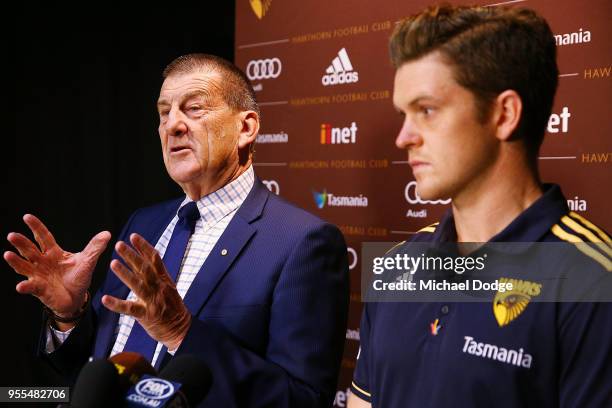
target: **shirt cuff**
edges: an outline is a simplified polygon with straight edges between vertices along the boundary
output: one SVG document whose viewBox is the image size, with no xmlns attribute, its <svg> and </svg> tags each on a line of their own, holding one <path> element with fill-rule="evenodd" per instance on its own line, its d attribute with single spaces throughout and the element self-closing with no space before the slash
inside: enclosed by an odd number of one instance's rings
<svg viewBox="0 0 612 408">
<path fill-rule="evenodd" d="M 353 380 L 350 387 L 351 392 L 361 399 L 365 400 L 363 401 L 371 402 L 371 393 L 363 386 L 356 384 Z"/>
<path fill-rule="evenodd" d="M 48 325 L 47 329 L 46 342 L 45 349 L 46 353 L 51 353 L 60 347 L 74 329 L 74 327 L 64 332 L 56 329 Z"/>
</svg>

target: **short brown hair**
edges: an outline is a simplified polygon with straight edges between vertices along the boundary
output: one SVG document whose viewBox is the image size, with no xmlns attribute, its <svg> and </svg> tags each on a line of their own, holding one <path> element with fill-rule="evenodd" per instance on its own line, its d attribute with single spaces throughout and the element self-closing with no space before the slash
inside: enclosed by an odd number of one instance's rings
<svg viewBox="0 0 612 408">
<path fill-rule="evenodd" d="M 231 62 L 217 56 L 201 53 L 194 53 L 181 56 L 172 61 L 164 70 L 162 76 L 166 78 L 173 75 L 179 75 L 189 73 L 201 69 L 208 69 L 216 71 L 222 74 L 223 78 L 220 84 L 221 95 L 226 104 L 231 108 L 238 111 L 253 110 L 260 116 L 260 112 L 252 86 L 249 80 L 243 72 Z"/>
<path fill-rule="evenodd" d="M 550 115 L 558 82 L 555 39 L 547 22 L 533 11 L 525 8 L 443 6 L 430 6 L 420 13 L 406 19 L 397 25 L 390 39 L 390 57 L 396 69 L 406 62 L 418 59 L 434 51 L 439 51 L 453 67 L 456 81 L 475 95 L 480 118 L 488 118 L 492 100 L 503 91 L 511 89 L 518 93 L 523 103 L 522 116 L 513 137 L 523 139 L 531 160 L 536 159 Z"/>
</svg>

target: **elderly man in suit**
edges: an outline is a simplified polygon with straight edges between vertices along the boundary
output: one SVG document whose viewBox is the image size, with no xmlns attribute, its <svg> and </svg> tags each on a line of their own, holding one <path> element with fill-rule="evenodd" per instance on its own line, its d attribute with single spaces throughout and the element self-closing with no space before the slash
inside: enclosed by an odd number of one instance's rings
<svg viewBox="0 0 612 408">
<path fill-rule="evenodd" d="M 348 305 L 348 272 L 345 242 L 339 230 L 270 193 L 255 176 L 252 163 L 253 145 L 259 129 L 259 111 L 251 86 L 243 73 L 232 64 L 215 56 L 193 54 L 177 58 L 166 68 L 157 106 L 159 115 L 159 132 L 164 161 L 169 175 L 184 191 L 186 196 L 134 212 L 118 238 L 108 274 L 102 288 L 90 299 L 89 288 L 96 261 L 111 238 L 107 230 L 94 236 L 82 252 L 70 253 L 61 249 L 43 223 L 32 214 L 23 216 L 38 245 L 17 232 L 7 237 L 20 254 L 8 251 L 3 256 L 16 272 L 28 278 L 16 286 L 18 293 L 35 295 L 42 302 L 49 317 L 41 338 L 40 355 L 72 381 L 89 356 L 104 358 L 127 350 L 143 354 L 156 367 L 163 367 L 174 355 L 191 354 L 206 362 L 213 375 L 213 386 L 201 406 L 219 407 L 248 406 L 309 407 L 330 406 L 334 393 L 344 342 Z"/>
</svg>

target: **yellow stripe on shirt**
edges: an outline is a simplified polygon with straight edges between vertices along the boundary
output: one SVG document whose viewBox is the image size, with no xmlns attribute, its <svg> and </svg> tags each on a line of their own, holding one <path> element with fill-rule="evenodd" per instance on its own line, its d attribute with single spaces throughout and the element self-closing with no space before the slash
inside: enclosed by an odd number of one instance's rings
<svg viewBox="0 0 612 408">
<path fill-rule="evenodd" d="M 608 272 L 612 271 L 612 262 L 608 257 L 592 248 L 590 244 L 586 243 L 579 237 L 575 235 L 569 233 L 564 230 L 556 223 L 551 229 L 552 233 L 561 239 L 568 242 L 574 243 L 576 244 L 576 248 L 588 256 L 600 263 Z"/>
<path fill-rule="evenodd" d="M 364 390 L 355 384 L 354 380 L 351 385 L 358 391 L 362 393 L 368 397 L 371 397 L 371 393 L 368 392 Z"/>
<path fill-rule="evenodd" d="M 612 242 L 612 239 L 602 230 L 594 224 L 589 221 L 575 212 L 571 211 L 569 214 L 571 217 L 582 222 L 585 225 L 599 235 L 601 238 L 603 242 L 610 243 Z"/>
<path fill-rule="evenodd" d="M 588 229 L 582 226 L 568 216 L 561 217 L 561 221 L 571 229 L 576 232 L 583 235 L 591 241 L 589 242 L 602 243 L 602 240 L 592 232 Z M 606 245 L 602 245 L 598 247 L 600 247 L 608 256 L 612 257 L 612 248 Z"/>
<path fill-rule="evenodd" d="M 421 229 L 417 231 L 417 233 L 424 232 L 434 232 L 436 229 L 436 227 L 439 223 L 440 222 L 436 222 Z"/>
<path fill-rule="evenodd" d="M 390 253 L 390 252 L 394 250 L 400 246 L 406 243 L 406 240 L 405 240 L 401 242 L 399 242 L 399 243 L 395 245 L 387 251 L 386 251 L 385 255 Z"/>
</svg>

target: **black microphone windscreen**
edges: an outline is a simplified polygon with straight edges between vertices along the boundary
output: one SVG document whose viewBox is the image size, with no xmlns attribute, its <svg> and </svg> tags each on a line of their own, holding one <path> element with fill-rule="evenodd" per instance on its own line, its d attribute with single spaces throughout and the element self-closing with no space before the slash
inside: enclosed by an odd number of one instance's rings
<svg viewBox="0 0 612 408">
<path fill-rule="evenodd" d="M 154 369 L 146 358 L 140 354 L 135 352 L 122 352 L 113 356 L 109 359 L 115 366 L 119 374 L 119 380 L 123 392 L 126 392 L 131 386 L 136 384 L 144 374 L 148 374 L 152 376 L 157 376 L 157 371 Z"/>
<path fill-rule="evenodd" d="M 71 406 L 74 408 L 104 408 L 121 405 L 121 396 L 118 373 L 114 365 L 107 360 L 94 360 L 85 364 L 81 370 L 74 386 L 71 398 Z"/>
<path fill-rule="evenodd" d="M 191 407 L 197 406 L 204 398 L 208 392 L 212 384 L 212 375 L 207 365 L 194 355 L 185 354 L 173 357 L 160 373 L 159 377 L 171 381 L 181 383 L 181 390 L 186 397 Z"/>
</svg>

